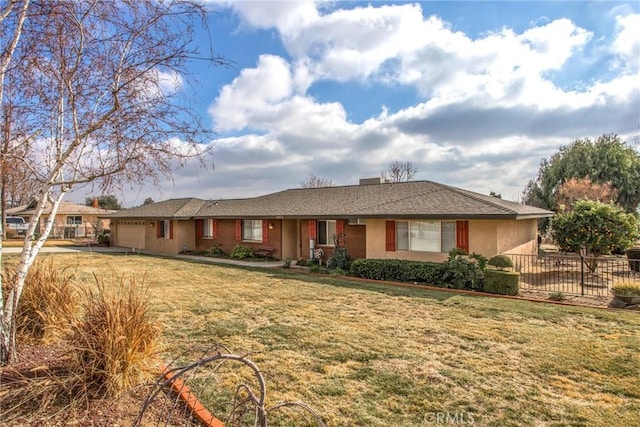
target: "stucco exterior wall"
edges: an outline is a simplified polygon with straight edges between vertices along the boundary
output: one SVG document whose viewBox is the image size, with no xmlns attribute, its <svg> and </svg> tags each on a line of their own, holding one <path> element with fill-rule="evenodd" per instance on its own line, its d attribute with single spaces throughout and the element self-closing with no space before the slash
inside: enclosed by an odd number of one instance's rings
<svg viewBox="0 0 640 427">
<path fill-rule="evenodd" d="M 498 253 L 527 254 L 537 254 L 537 239 L 538 231 L 536 219 L 525 219 L 527 220 L 509 221 L 500 221 L 498 225 Z"/>
<path fill-rule="evenodd" d="M 179 252 L 185 250 L 191 250 L 195 249 L 195 220 L 191 219 L 189 220 L 182 220 L 174 222 L 174 240 L 176 240 L 177 247 Z"/>
<path fill-rule="evenodd" d="M 402 259 L 420 261 L 425 261 L 440 262 L 444 261 L 448 258 L 448 254 L 444 253 L 411 251 L 386 251 L 386 245 L 385 220 L 379 219 L 367 219 L 366 232 L 366 258 L 383 259 Z"/>
<path fill-rule="evenodd" d="M 283 221 L 278 220 L 281 224 L 281 258 L 294 260 L 300 258 L 299 248 L 297 244 L 299 236 L 298 230 L 300 229 L 298 225 L 299 221 L 294 219 L 281 220 Z"/>
<path fill-rule="evenodd" d="M 173 220 L 173 238 L 158 238 L 157 234 L 158 220 L 146 221 L 145 232 L 145 247 L 148 252 L 175 254 L 180 253 L 183 249 L 184 245 L 187 249 L 195 247 L 195 226 L 193 220 Z"/>
<path fill-rule="evenodd" d="M 536 249 L 537 229 L 537 220 L 469 220 L 469 252 L 481 254 L 486 257 L 491 257 L 499 253 L 507 252 L 514 253 L 535 253 Z M 448 254 L 444 253 L 409 251 L 396 251 L 390 252 L 385 250 L 386 245 L 385 220 L 368 219 L 366 229 L 366 257 L 382 259 L 400 259 L 441 262 L 447 260 Z"/>
<path fill-rule="evenodd" d="M 469 253 L 477 253 L 489 258 L 499 253 L 498 250 L 498 235 L 497 233 L 499 220 L 469 220 Z"/>
</svg>

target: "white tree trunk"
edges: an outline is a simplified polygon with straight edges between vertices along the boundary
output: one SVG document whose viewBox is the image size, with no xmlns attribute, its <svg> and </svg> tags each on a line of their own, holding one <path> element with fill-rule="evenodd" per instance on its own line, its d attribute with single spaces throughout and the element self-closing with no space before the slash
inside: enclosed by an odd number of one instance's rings
<svg viewBox="0 0 640 427">
<path fill-rule="evenodd" d="M 0 57 L 0 109 L 2 105 L 4 94 L 4 84 L 6 72 L 18 44 L 26 18 L 30 0 L 24 0 L 16 24 L 12 38 L 5 50 L 2 51 Z M 2 286 L 2 277 L 0 274 L 0 367 L 10 361 L 12 355 L 10 334 L 12 322 L 11 318 L 7 318 L 4 313 L 6 312 L 5 308 L 9 305 L 5 303 L 1 290 Z M 0 12 L 0 22 L 7 18 L 12 11 L 16 3 L 10 2 L 5 9 Z M 4 232 L 3 227 L 4 227 L 3 220 L 0 220 L 0 269 L 2 265 L 2 246 Z M 4 219 L 4 206 L 0 206 L 0 218 Z M 3 156 L 7 153 L 2 153 Z"/>
<path fill-rule="evenodd" d="M 10 292 L 8 293 L 3 312 L 3 322 L 0 334 L 2 337 L 2 345 L 8 356 L 8 362 L 14 360 L 16 347 L 16 336 L 15 311 L 23 291 L 27 275 L 30 268 L 33 264 L 38 254 L 48 237 L 53 227 L 55 216 L 64 197 L 67 192 L 61 192 L 52 200 L 50 213 L 47 218 L 43 232 L 35 239 L 36 228 L 49 200 L 52 187 L 48 185 L 48 188 L 40 194 L 35 211 L 30 221 L 24 242 L 19 264 L 16 269 L 13 286 Z"/>
</svg>

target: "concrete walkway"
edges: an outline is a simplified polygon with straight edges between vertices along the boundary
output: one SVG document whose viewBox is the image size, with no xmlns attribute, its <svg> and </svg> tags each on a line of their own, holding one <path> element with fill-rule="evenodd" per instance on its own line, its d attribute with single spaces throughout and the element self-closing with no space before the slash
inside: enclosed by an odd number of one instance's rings
<svg viewBox="0 0 640 427">
<path fill-rule="evenodd" d="M 276 268 L 283 266 L 283 261 L 272 261 L 256 262 L 222 258 L 214 258 L 202 256 L 176 254 L 176 255 L 152 253 L 142 250 L 137 250 L 133 251 L 129 248 L 77 245 L 79 246 L 45 246 L 39 251 L 42 253 L 65 253 L 84 252 L 137 254 L 152 255 L 167 257 L 178 259 L 184 259 L 215 264 L 223 264 L 262 268 Z M 22 247 L 2 247 L 2 254 L 18 254 L 22 252 Z"/>
</svg>

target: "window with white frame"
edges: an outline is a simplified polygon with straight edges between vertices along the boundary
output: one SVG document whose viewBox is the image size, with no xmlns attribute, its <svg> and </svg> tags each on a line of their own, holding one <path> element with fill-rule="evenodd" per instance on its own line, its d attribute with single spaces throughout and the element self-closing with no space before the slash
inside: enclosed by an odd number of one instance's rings
<svg viewBox="0 0 640 427">
<path fill-rule="evenodd" d="M 404 250 L 428 252 L 448 252 L 456 247 L 456 223 L 453 221 L 396 221 L 396 250 Z"/>
<path fill-rule="evenodd" d="M 203 238 L 206 239 L 213 239 L 213 219 L 204 219 L 203 222 Z"/>
<path fill-rule="evenodd" d="M 81 225 L 82 223 L 82 216 L 78 215 L 70 215 L 66 217 L 67 223 L 67 225 Z"/>
<path fill-rule="evenodd" d="M 242 220 L 242 241 L 249 241 L 262 242 L 262 220 Z"/>
<path fill-rule="evenodd" d="M 168 220 L 160 220 L 159 223 L 159 232 L 158 237 L 163 238 L 169 239 L 170 237 L 170 221 Z"/>
<path fill-rule="evenodd" d="M 336 220 L 317 220 L 317 240 L 318 245 L 334 246 L 334 241 L 333 237 L 336 233 Z"/>
</svg>

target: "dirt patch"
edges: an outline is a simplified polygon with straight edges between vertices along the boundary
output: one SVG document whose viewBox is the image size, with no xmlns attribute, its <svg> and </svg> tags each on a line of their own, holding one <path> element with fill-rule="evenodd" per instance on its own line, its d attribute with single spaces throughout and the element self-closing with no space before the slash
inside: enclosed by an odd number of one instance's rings
<svg viewBox="0 0 640 427">
<path fill-rule="evenodd" d="M 536 301 L 557 302 L 574 305 L 601 308 L 607 308 L 613 298 L 609 296 L 591 296 L 587 295 L 583 296 L 579 295 L 564 294 L 561 300 L 553 299 L 554 292 L 538 291 L 524 290 L 520 290 L 519 297 L 528 300 Z"/>
<path fill-rule="evenodd" d="M 24 344 L 19 346 L 18 362 L 10 366 L 0 368 L 0 414 L 3 426 L 47 426 L 109 427 L 132 426 L 146 398 L 144 391 L 138 390 L 114 399 L 81 400 L 68 398 L 65 394 L 74 391 L 65 387 L 74 374 L 68 370 L 69 363 L 69 348 L 62 344 L 53 345 L 35 344 Z M 159 408 L 151 407 L 150 412 L 160 412 Z M 17 411 L 10 408 L 21 407 Z"/>
</svg>

